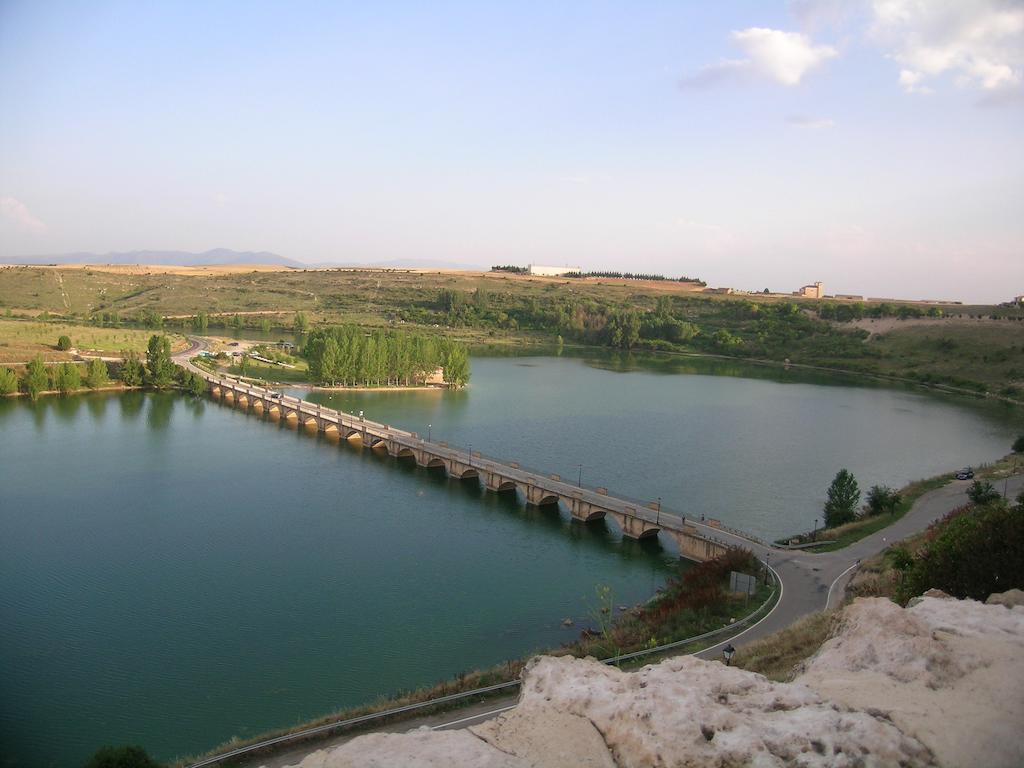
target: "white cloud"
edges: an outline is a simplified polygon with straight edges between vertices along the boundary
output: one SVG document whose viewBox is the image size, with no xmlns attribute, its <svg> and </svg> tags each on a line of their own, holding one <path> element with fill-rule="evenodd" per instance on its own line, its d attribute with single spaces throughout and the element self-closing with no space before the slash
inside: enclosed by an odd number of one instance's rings
<svg viewBox="0 0 1024 768">
<path fill-rule="evenodd" d="M 838 51 L 829 45 L 816 45 L 804 34 L 766 28 L 751 27 L 747 29 L 732 32 L 731 37 L 747 56 L 742 59 L 730 59 L 702 68 L 696 75 L 682 81 L 685 86 L 706 86 L 738 77 L 759 76 L 787 86 L 796 86 L 807 73 L 818 67 L 827 60 L 838 56 Z"/>
<path fill-rule="evenodd" d="M 33 233 L 39 233 L 45 230 L 45 224 L 33 215 L 26 205 L 19 200 L 11 196 L 0 196 L 0 217 L 21 229 Z"/>
<path fill-rule="evenodd" d="M 796 127 L 814 130 L 818 130 L 831 128 L 835 126 L 834 120 L 827 118 L 817 118 L 799 115 L 793 115 L 786 118 L 786 122 Z"/>
<path fill-rule="evenodd" d="M 899 83 L 909 92 L 927 92 L 924 80 L 949 73 L 961 87 L 973 87 L 988 92 L 1000 92 L 1020 88 L 1024 80 L 1024 4 L 1013 0 L 958 0 L 947 2 L 923 0 L 871 0 L 871 36 L 890 51 L 889 56 L 901 65 Z"/>
<path fill-rule="evenodd" d="M 732 33 L 733 38 L 746 53 L 753 68 L 761 74 L 789 87 L 798 84 L 804 75 L 827 60 L 839 55 L 835 48 L 825 45 L 814 45 L 807 36 L 799 33 L 763 28 L 751 28 Z"/>
</svg>

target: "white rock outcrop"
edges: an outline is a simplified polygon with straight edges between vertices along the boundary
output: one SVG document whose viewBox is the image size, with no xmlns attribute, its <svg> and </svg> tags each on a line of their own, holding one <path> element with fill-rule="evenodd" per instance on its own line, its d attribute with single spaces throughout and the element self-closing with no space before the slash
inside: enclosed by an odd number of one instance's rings
<svg viewBox="0 0 1024 768">
<path fill-rule="evenodd" d="M 686 766 L 1024 766 L 1024 608 L 926 596 L 906 610 L 882 598 L 858 600 L 844 610 L 835 636 L 824 644 L 793 683 L 774 683 L 754 673 L 690 657 L 678 657 L 629 673 L 588 660 L 537 656 L 525 667 L 519 706 L 493 720 L 462 731 L 417 730 L 404 734 L 373 734 L 307 756 L 300 768 L 442 767 L 475 766 L 502 768 Z"/>
</svg>

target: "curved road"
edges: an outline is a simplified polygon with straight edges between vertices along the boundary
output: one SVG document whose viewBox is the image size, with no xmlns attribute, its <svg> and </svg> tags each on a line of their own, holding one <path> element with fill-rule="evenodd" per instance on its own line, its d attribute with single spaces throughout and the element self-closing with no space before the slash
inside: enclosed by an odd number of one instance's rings
<svg viewBox="0 0 1024 768">
<path fill-rule="evenodd" d="M 952 481 L 948 485 L 922 495 L 905 516 L 888 527 L 841 550 L 818 554 L 797 550 L 784 549 L 751 540 L 741 535 L 688 519 L 686 523 L 697 528 L 708 537 L 752 550 L 758 558 L 768 563 L 777 576 L 781 587 L 781 596 L 774 608 L 765 618 L 735 636 L 696 654 L 703 658 L 718 658 L 727 642 L 743 644 L 783 629 L 808 614 L 836 607 L 841 603 L 846 585 L 861 561 L 881 552 L 894 542 L 919 532 L 954 508 L 967 502 L 966 491 L 970 481 Z M 425 725 L 435 728 L 465 727 L 483 721 L 514 705 L 516 697 L 511 696 L 454 712 L 418 718 L 372 730 L 402 732 Z M 254 760 L 253 765 L 282 766 L 297 763 L 308 752 L 345 742 L 357 734 L 343 734 L 312 745 L 302 745 Z M 207 374 L 189 363 L 189 358 L 208 346 L 201 338 L 190 337 L 191 347 L 173 357 L 177 363 L 197 372 Z M 1014 499 L 1024 486 L 1024 476 L 1010 477 L 1007 487 L 1007 496 Z"/>
</svg>

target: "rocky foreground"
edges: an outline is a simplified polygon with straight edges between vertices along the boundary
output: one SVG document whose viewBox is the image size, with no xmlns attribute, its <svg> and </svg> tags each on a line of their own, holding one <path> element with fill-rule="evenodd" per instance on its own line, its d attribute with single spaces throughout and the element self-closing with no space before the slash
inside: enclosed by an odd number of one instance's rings
<svg viewBox="0 0 1024 768">
<path fill-rule="evenodd" d="M 678 657 L 629 673 L 589 660 L 537 656 L 525 668 L 519 706 L 492 721 L 461 731 L 416 730 L 405 734 L 371 734 L 307 756 L 300 768 L 440 767 L 519 768 L 549 766 L 618 767 L 682 766 L 1024 766 L 1024 593 L 1015 590 L 982 603 L 937 595 L 920 598 L 905 610 L 884 598 L 860 599 L 843 610 L 837 631 L 806 664 L 793 683 L 774 683 L 758 674 L 690 657 Z"/>
</svg>

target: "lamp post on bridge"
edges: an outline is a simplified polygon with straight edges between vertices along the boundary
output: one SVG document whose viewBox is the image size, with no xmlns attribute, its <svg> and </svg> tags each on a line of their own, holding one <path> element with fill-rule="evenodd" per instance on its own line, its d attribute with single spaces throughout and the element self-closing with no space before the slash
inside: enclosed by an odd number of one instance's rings
<svg viewBox="0 0 1024 768">
<path fill-rule="evenodd" d="M 814 527 L 812 531 L 812 541 L 816 541 L 817 517 L 814 520 Z"/>
<path fill-rule="evenodd" d="M 432 425 L 428 423 L 428 442 L 432 441 L 431 440 L 431 433 Z"/>
<path fill-rule="evenodd" d="M 662 503 L 661 497 L 657 497 L 657 508 L 656 521 L 656 525 L 660 527 L 660 514 Z"/>
<path fill-rule="evenodd" d="M 579 468 L 578 483 L 578 487 L 581 488 L 582 486 L 581 482 L 582 478 L 582 469 L 583 465 L 579 463 L 578 468 Z"/>
</svg>

